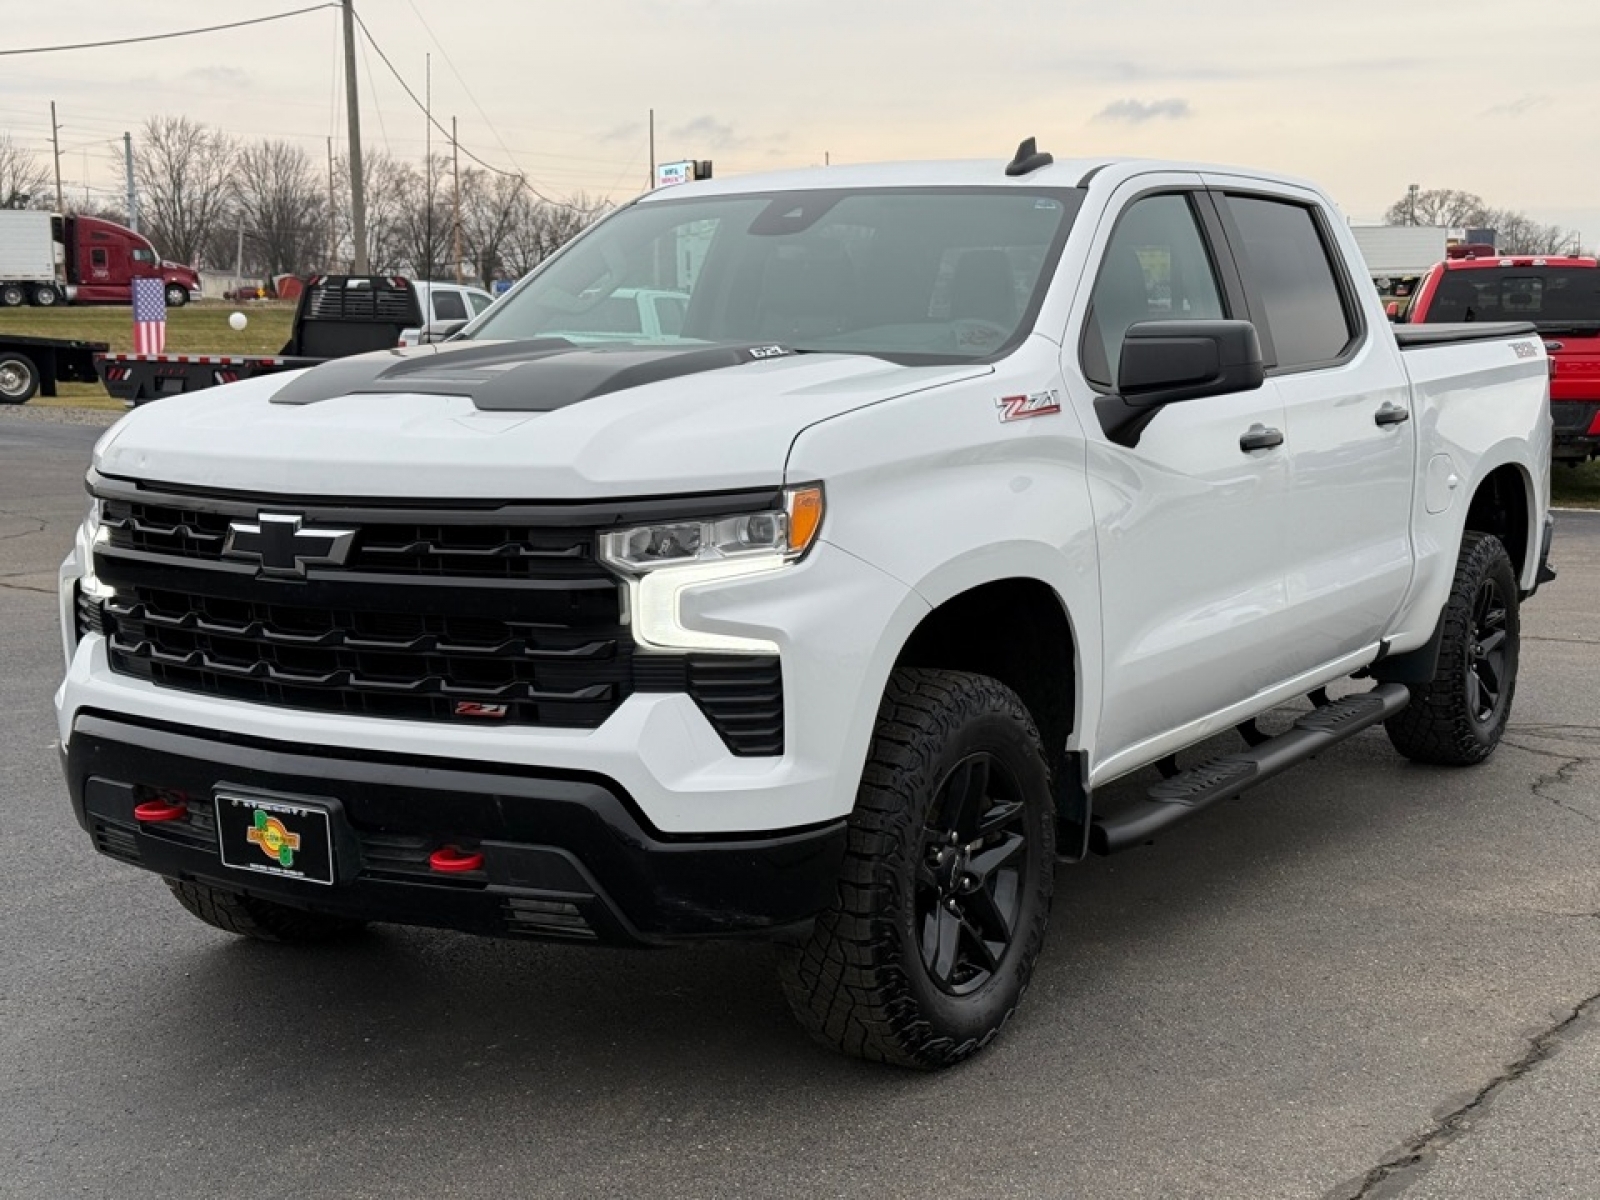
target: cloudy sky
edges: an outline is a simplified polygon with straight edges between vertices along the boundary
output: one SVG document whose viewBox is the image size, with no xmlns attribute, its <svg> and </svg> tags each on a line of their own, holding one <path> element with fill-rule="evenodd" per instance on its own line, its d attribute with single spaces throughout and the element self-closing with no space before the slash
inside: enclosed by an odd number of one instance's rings
<svg viewBox="0 0 1600 1200">
<path fill-rule="evenodd" d="M 1600 5 L 1587 0 L 1547 0 L 1523 6 L 1477 0 L 1207 0 L 534 0 L 355 0 L 372 40 L 358 54 L 364 145 L 421 161 L 425 124 L 378 52 L 422 95 L 429 53 L 434 115 L 458 118 L 461 146 L 495 166 L 524 172 L 545 194 L 630 197 L 648 178 L 647 112 L 655 109 L 658 159 L 713 158 L 718 176 L 813 164 L 933 157 L 1007 157 L 1025 135 L 1058 155 L 1122 153 L 1256 165 L 1309 176 L 1329 187 L 1351 219 L 1372 222 L 1412 184 L 1473 190 L 1490 203 L 1582 231 L 1586 249 L 1600 242 Z M 120 191 L 121 135 L 150 115 L 185 114 L 246 138 L 292 138 L 324 162 L 328 136 L 344 142 L 339 12 L 331 7 L 267 24 L 147 44 L 4 57 L 0 72 L 0 127 L 49 162 L 49 101 L 56 101 L 68 186 Z M 7 0 L 0 50 L 153 34 L 294 10 L 318 0 Z"/>
</svg>

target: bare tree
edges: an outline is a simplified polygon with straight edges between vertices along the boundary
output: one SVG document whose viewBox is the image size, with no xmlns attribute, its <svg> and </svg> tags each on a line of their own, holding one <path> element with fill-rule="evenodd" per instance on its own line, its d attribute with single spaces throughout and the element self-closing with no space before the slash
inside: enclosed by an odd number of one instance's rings
<svg viewBox="0 0 1600 1200">
<path fill-rule="evenodd" d="M 327 209 L 326 186 L 303 149 L 291 143 L 268 139 L 244 146 L 238 154 L 234 193 L 253 267 L 266 275 L 308 273 L 323 261 L 327 239 Z"/>
<path fill-rule="evenodd" d="M 522 177 L 470 169 L 462 175 L 461 221 L 463 249 L 477 279 L 486 285 L 506 273 L 505 256 L 515 230 L 530 219 L 532 210 L 531 198 Z"/>
<path fill-rule="evenodd" d="M 16 209 L 29 207 L 47 188 L 51 172 L 30 150 L 16 143 L 8 132 L 0 132 L 0 209 Z M 52 207 L 54 197 L 51 192 Z"/>
<path fill-rule="evenodd" d="M 1488 210 L 1484 215 L 1484 227 L 1495 230 L 1495 246 L 1503 254 L 1559 256 L 1578 253 L 1581 248 L 1581 236 L 1578 231 L 1566 229 L 1558 225 L 1540 223 L 1515 210 Z"/>
<path fill-rule="evenodd" d="M 530 206 L 528 218 L 515 229 L 506 246 L 506 265 L 513 276 L 520 276 L 528 272 L 605 214 L 609 208 L 608 203 L 593 201 L 580 193 L 567 204 L 541 202 Z"/>
<path fill-rule="evenodd" d="M 1478 226 L 1486 208 L 1483 199 L 1473 193 L 1451 189 L 1418 190 L 1414 197 L 1408 193 L 1388 209 L 1384 219 L 1386 224 L 1397 225 L 1409 224 L 1452 227 Z"/>
<path fill-rule="evenodd" d="M 213 230 L 228 207 L 230 182 L 239 147 L 229 136 L 186 117 L 148 118 L 136 143 L 135 160 L 141 195 L 141 216 L 147 234 L 161 253 L 186 264 L 201 261 Z"/>
<path fill-rule="evenodd" d="M 412 168 L 400 179 L 402 192 L 396 233 L 400 243 L 399 257 L 411 275 L 419 279 L 431 278 L 450 257 L 451 227 L 450 163 L 448 158 L 435 156 L 432 171 Z"/>
</svg>

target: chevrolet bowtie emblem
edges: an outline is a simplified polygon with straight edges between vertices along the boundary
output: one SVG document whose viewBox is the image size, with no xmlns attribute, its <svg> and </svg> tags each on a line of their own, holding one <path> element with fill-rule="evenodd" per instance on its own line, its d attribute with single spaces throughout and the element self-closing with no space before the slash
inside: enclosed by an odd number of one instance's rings
<svg viewBox="0 0 1600 1200">
<path fill-rule="evenodd" d="M 342 565 L 347 558 L 356 534 L 356 530 L 303 527 L 301 515 L 260 513 L 256 522 L 233 521 L 223 551 L 225 557 L 258 560 L 262 573 L 271 575 L 305 577 L 307 565 Z"/>
</svg>

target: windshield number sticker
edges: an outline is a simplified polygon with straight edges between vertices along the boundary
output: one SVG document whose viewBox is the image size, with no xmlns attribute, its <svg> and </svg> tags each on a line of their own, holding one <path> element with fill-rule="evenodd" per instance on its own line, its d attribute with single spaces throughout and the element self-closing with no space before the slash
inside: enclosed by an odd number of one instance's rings
<svg viewBox="0 0 1600 1200">
<path fill-rule="evenodd" d="M 780 345 L 750 347 L 747 351 L 751 358 L 758 360 L 787 356 L 794 352 Z"/>
<path fill-rule="evenodd" d="M 1058 392 L 1054 389 L 1023 395 L 1019 395 L 997 398 L 996 404 L 1000 411 L 999 420 L 1003 423 L 1034 417 L 1059 413 L 1061 409 Z"/>
</svg>

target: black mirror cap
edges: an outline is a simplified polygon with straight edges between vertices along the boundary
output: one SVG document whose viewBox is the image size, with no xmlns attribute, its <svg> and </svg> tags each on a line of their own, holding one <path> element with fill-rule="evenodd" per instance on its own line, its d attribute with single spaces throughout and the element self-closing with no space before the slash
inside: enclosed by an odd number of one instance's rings
<svg viewBox="0 0 1600 1200">
<path fill-rule="evenodd" d="M 1258 335 L 1252 322 L 1235 320 L 1140 321 L 1127 329 L 1119 361 L 1117 394 L 1099 397 L 1094 406 L 1107 438 L 1126 447 L 1136 446 L 1140 434 L 1163 406 L 1204 397 L 1254 390 L 1265 382 L 1265 370 Z"/>
<path fill-rule="evenodd" d="M 420 331 L 419 344 L 431 344 L 445 341 L 460 331 L 468 322 L 464 320 L 453 320 L 449 321 L 434 322 L 424 326 Z"/>
</svg>

